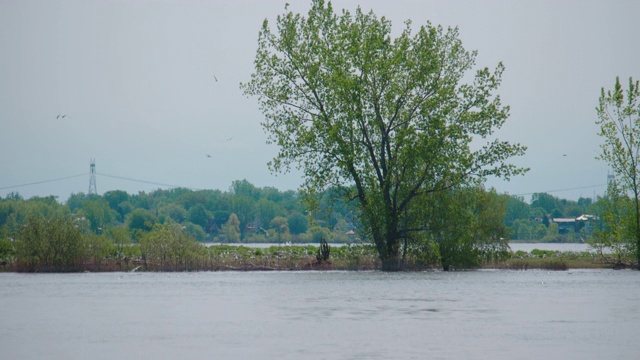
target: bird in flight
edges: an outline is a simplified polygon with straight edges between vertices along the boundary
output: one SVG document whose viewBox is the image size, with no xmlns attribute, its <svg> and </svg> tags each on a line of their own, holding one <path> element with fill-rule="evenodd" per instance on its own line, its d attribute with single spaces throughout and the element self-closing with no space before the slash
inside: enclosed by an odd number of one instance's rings
<svg viewBox="0 0 640 360">
<path fill-rule="evenodd" d="M 212 156 L 208 154 L 204 154 L 208 157 L 206 158 L 211 158 Z"/>
<path fill-rule="evenodd" d="M 232 137 L 230 137 L 226 139 L 227 142 L 232 140 Z"/>
<path fill-rule="evenodd" d="M 218 81 L 218 80 L 216 76 L 214 74 L 214 78 L 217 83 Z"/>
<path fill-rule="evenodd" d="M 62 115 L 63 114 L 58 114 L 60 115 L 57 115 L 56 119 L 64 118 L 69 117 L 69 118 L 71 117 L 66 114 Z"/>
</svg>

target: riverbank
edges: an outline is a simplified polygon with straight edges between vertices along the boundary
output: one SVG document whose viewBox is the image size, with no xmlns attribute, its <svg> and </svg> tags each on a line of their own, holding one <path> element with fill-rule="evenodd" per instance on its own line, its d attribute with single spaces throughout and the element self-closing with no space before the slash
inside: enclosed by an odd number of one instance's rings
<svg viewBox="0 0 640 360">
<path fill-rule="evenodd" d="M 330 255 L 325 260 L 318 256 L 318 246 L 311 245 L 272 246 L 268 248 L 260 248 L 230 245 L 207 246 L 206 251 L 194 256 L 189 256 L 187 261 L 167 256 L 150 260 L 141 254 L 134 253 L 120 259 L 94 259 L 90 262 L 62 267 L 40 266 L 36 264 L 21 263 L 17 261 L 5 261 L 0 264 L 0 271 L 7 272 L 84 272 L 139 271 L 162 272 L 205 271 L 285 271 L 308 270 L 331 270 L 354 271 L 376 270 L 380 268 L 380 262 L 374 247 L 369 245 L 331 247 Z M 534 249 L 530 251 L 517 250 L 508 253 L 499 260 L 482 263 L 478 268 L 524 270 L 536 269 L 553 270 L 584 269 L 600 269 L 615 268 L 615 265 L 596 253 L 587 251 L 564 251 Z M 409 261 L 404 268 L 409 271 L 439 270 L 439 264 L 434 264 Z"/>
</svg>

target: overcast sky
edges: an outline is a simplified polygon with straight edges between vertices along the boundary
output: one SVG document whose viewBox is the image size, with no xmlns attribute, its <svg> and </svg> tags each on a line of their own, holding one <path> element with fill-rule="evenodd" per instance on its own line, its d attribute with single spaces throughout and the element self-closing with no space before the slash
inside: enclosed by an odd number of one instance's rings
<svg viewBox="0 0 640 360">
<path fill-rule="evenodd" d="M 71 193 L 88 192 L 90 158 L 96 161 L 98 194 L 117 189 L 133 193 L 167 187 L 158 184 L 227 191 L 233 180 L 246 179 L 257 186 L 272 186 L 282 190 L 297 189 L 302 182 L 298 173 L 275 176 L 265 165 L 277 152 L 277 147 L 267 144 L 256 99 L 243 96 L 238 84 L 248 80 L 252 72 L 259 28 L 265 18 L 272 20 L 284 10 L 285 1 L 138 1 L 134 0 L 102 1 L 2 0 L 0 4 L 0 197 L 15 190 L 25 197 L 55 195 L 64 202 Z M 509 182 L 492 180 L 487 183 L 501 192 L 520 195 L 543 191 L 564 198 L 590 197 L 604 193 L 608 167 L 594 158 L 599 152 L 595 109 L 601 87 L 611 88 L 618 75 L 625 84 L 630 76 L 640 80 L 640 1 L 441 1 L 333 1 L 334 8 L 354 10 L 357 5 L 391 19 L 398 32 L 409 18 L 415 27 L 427 23 L 459 27 L 462 41 L 467 50 L 478 50 L 477 66 L 494 68 L 500 60 L 507 66 L 499 92 L 504 104 L 511 105 L 511 115 L 498 137 L 528 146 L 527 154 L 514 162 L 531 168 L 530 172 Z M 310 1 L 288 0 L 293 11 L 307 13 Z"/>
</svg>

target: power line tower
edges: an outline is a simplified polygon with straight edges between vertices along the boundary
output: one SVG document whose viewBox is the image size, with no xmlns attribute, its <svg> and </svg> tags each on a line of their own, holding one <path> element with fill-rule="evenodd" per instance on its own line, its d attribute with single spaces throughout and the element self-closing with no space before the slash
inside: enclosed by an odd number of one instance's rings
<svg viewBox="0 0 640 360">
<path fill-rule="evenodd" d="M 97 195 L 96 181 L 95 170 L 95 159 L 91 159 L 90 162 L 90 181 L 88 195 Z"/>
<path fill-rule="evenodd" d="M 607 184 L 612 183 L 610 182 L 615 181 L 615 176 L 611 174 L 608 171 L 607 176 Z"/>
</svg>

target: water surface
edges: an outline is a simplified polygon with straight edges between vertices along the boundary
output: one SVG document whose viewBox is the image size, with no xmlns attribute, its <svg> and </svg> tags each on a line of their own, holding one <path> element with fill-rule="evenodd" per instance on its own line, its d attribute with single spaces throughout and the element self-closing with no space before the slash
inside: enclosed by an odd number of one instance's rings
<svg viewBox="0 0 640 360">
<path fill-rule="evenodd" d="M 228 272 L 160 273 L 0 274 L 0 347 L 3 359 L 147 358 L 284 359 L 565 359 L 637 358 L 637 333 L 640 328 L 640 273 L 636 271 L 584 270 L 559 271 L 491 271 L 429 272 L 388 274 L 379 272 Z"/>
</svg>

